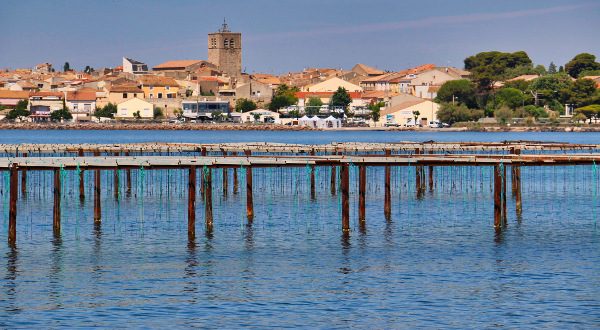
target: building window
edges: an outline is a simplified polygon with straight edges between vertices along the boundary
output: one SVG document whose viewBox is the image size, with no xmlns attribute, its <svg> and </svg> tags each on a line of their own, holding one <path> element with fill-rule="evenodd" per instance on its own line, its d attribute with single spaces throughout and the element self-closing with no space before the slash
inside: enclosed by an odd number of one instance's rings
<svg viewBox="0 0 600 330">
<path fill-rule="evenodd" d="M 127 98 L 127 93 L 123 93 L 123 98 Z"/>
<path fill-rule="evenodd" d="M 73 110 L 78 110 L 78 105 L 79 104 L 75 103 L 73 105 Z"/>
<path fill-rule="evenodd" d="M 224 48 L 229 48 L 229 39 L 224 39 Z"/>
<path fill-rule="evenodd" d="M 165 89 L 168 90 L 170 89 L 170 86 L 165 86 Z"/>
<path fill-rule="evenodd" d="M 158 93 L 158 96 L 156 96 L 160 99 L 161 99 L 163 95 L 161 94 L 163 93 Z"/>
<path fill-rule="evenodd" d="M 149 90 L 153 90 L 153 86 L 149 86 Z"/>
<path fill-rule="evenodd" d="M 231 48 L 234 48 L 235 46 L 235 42 L 233 38 L 231 38 L 229 43 Z"/>
<path fill-rule="evenodd" d="M 216 48 L 217 47 L 217 43 L 216 38 L 211 38 L 211 44 L 212 48 Z"/>
<path fill-rule="evenodd" d="M 153 99 L 154 95 L 152 94 L 150 94 L 149 97 L 151 99 Z"/>
<path fill-rule="evenodd" d="M 174 94 L 170 93 L 168 93 L 167 96 L 167 98 L 174 98 Z"/>
</svg>

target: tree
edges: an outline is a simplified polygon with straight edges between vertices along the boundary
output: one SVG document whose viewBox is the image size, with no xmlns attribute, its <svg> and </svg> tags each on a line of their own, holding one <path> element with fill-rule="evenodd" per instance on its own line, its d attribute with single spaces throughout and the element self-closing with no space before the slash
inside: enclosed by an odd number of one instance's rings
<svg viewBox="0 0 600 330">
<path fill-rule="evenodd" d="M 415 110 L 415 111 L 412 112 L 414 118 L 415 126 L 417 123 L 419 115 L 420 117 L 420 112 Z"/>
<path fill-rule="evenodd" d="M 544 108 L 533 105 L 528 105 L 523 108 L 523 112 L 527 115 L 536 118 L 536 119 L 542 117 L 548 117 L 548 115 Z"/>
<path fill-rule="evenodd" d="M 141 119 L 141 115 L 139 110 L 133 113 L 133 117 L 137 120 L 140 120 Z"/>
<path fill-rule="evenodd" d="M 246 112 L 251 111 L 257 109 L 257 107 L 256 103 L 251 100 L 245 98 L 241 98 L 237 100 L 236 99 L 235 110 L 237 112 Z"/>
<path fill-rule="evenodd" d="M 94 68 L 93 68 L 88 65 L 86 65 L 86 67 L 84 69 L 84 73 L 90 74 L 95 71 Z"/>
<path fill-rule="evenodd" d="M 559 67 L 558 73 L 564 73 L 564 71 L 565 71 L 563 66 L 562 65 L 560 66 Z"/>
<path fill-rule="evenodd" d="M 444 102 L 451 103 L 458 102 L 464 104 L 470 108 L 474 108 L 477 106 L 475 98 L 476 90 L 475 84 L 468 80 L 464 79 L 454 80 L 448 81 L 443 84 L 438 91 L 436 100 L 439 102 Z"/>
<path fill-rule="evenodd" d="M 483 91 L 490 90 L 494 82 L 514 77 L 515 73 L 507 75 L 507 70 L 519 67 L 532 68 L 532 61 L 524 51 L 520 51 L 512 53 L 505 53 L 497 51 L 492 51 L 488 52 L 482 52 L 473 56 L 467 57 L 464 61 L 465 65 L 465 69 L 472 73 L 472 78 L 477 84 L 479 89 Z"/>
<path fill-rule="evenodd" d="M 594 105 L 590 105 L 583 107 L 575 109 L 575 113 L 579 113 L 585 115 L 590 121 L 589 120 L 590 125 L 592 123 L 592 119 L 597 119 L 600 113 L 600 105 L 598 104 L 592 104 Z"/>
<path fill-rule="evenodd" d="M 551 62 L 548 67 L 548 74 L 553 74 L 557 73 L 557 69 L 556 65 L 552 62 Z"/>
<path fill-rule="evenodd" d="M 114 118 L 114 114 L 117 112 L 117 108 L 116 104 L 110 103 L 108 103 L 108 104 L 101 108 L 96 108 L 96 109 L 93 115 L 94 116 L 98 118 L 104 117 L 105 118 Z"/>
<path fill-rule="evenodd" d="M 320 108 L 323 104 L 322 100 L 318 97 L 310 97 L 306 105 L 306 109 L 305 113 L 310 116 L 313 116 L 318 114 L 320 110 Z"/>
<path fill-rule="evenodd" d="M 258 113 L 254 113 L 253 116 L 255 122 L 259 122 L 260 118 L 260 114 Z"/>
<path fill-rule="evenodd" d="M 73 118 L 72 115 L 66 107 L 63 107 L 63 109 L 58 110 L 51 112 L 50 117 L 51 120 L 57 122 L 64 120 L 70 120 Z"/>
<path fill-rule="evenodd" d="M 507 107 L 501 107 L 501 108 L 497 110 L 494 112 L 494 116 L 496 119 L 496 121 L 502 125 L 506 125 L 512 118 L 513 114 L 512 110 Z"/>
<path fill-rule="evenodd" d="M 271 102 L 268 107 L 270 111 L 276 111 L 280 109 L 297 103 L 298 99 L 295 94 L 300 90 L 296 87 L 290 87 L 285 84 L 282 84 L 276 89 Z"/>
<path fill-rule="evenodd" d="M 156 119 L 160 119 L 164 118 L 164 112 L 162 108 L 160 107 L 155 107 L 153 110 L 153 118 Z"/>
<path fill-rule="evenodd" d="M 499 99 L 500 103 L 505 105 L 514 110 L 518 107 L 524 104 L 524 96 L 523 92 L 517 89 L 513 88 L 502 88 L 496 93 L 496 97 Z"/>
<path fill-rule="evenodd" d="M 70 66 L 69 62 L 65 62 L 64 66 L 63 67 L 63 71 L 66 72 L 70 71 Z"/>
<path fill-rule="evenodd" d="M 18 101 L 14 109 L 11 110 L 7 113 L 6 118 L 10 120 L 12 120 L 16 119 L 20 117 L 26 117 L 30 115 L 30 113 L 27 109 L 28 105 L 28 101 L 27 99 L 23 99 L 23 100 Z"/>
<path fill-rule="evenodd" d="M 476 121 L 484 116 L 483 110 L 479 110 L 469 109 L 465 104 L 460 104 L 442 103 L 437 113 L 437 118 L 442 122 L 450 124 L 453 124 L 457 122 Z"/>
<path fill-rule="evenodd" d="M 340 86 L 332 96 L 331 98 L 330 105 L 334 107 L 341 107 L 344 109 L 344 113 L 349 116 L 348 110 L 348 106 L 351 104 L 352 100 L 346 89 Z"/>
<path fill-rule="evenodd" d="M 582 113 L 577 113 L 572 117 L 572 121 L 576 123 L 583 122 L 587 119 L 586 115 L 585 115 Z"/>
<path fill-rule="evenodd" d="M 596 62 L 596 58 L 594 55 L 587 53 L 581 53 L 576 55 L 572 60 L 565 64 L 565 68 L 566 72 L 573 78 L 577 78 L 581 72 L 588 70 L 600 70 L 600 63 Z"/>
<path fill-rule="evenodd" d="M 181 108 L 177 108 L 173 110 L 173 114 L 178 118 L 180 118 L 183 114 L 183 110 Z"/>
<path fill-rule="evenodd" d="M 561 92 L 562 96 L 566 103 L 573 104 L 576 106 L 586 105 L 591 103 L 595 100 L 592 99 L 597 90 L 595 81 L 588 79 L 584 79 L 580 78 L 573 83 L 571 88 L 567 89 L 562 89 Z"/>
<path fill-rule="evenodd" d="M 371 112 L 371 117 L 374 122 L 379 122 L 380 118 L 380 112 L 381 108 L 385 106 L 385 103 L 383 102 L 379 102 L 377 103 L 373 103 L 368 105 L 368 108 Z"/>
</svg>

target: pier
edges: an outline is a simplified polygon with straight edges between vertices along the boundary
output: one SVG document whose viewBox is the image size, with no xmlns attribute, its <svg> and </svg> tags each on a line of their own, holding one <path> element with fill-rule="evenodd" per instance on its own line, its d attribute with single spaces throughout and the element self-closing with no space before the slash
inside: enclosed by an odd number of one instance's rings
<svg viewBox="0 0 600 330">
<path fill-rule="evenodd" d="M 330 176 L 328 193 L 333 196 L 339 193 L 341 212 L 340 217 L 341 229 L 344 234 L 350 234 L 350 187 L 355 184 L 358 193 L 357 212 L 359 228 L 367 228 L 366 203 L 367 186 L 371 180 L 383 180 L 383 213 L 387 222 L 395 205 L 392 199 L 392 170 L 401 167 L 414 168 L 414 190 L 418 199 L 426 198 L 425 192 L 436 189 L 435 181 L 438 170 L 446 168 L 481 167 L 489 168 L 489 179 L 493 184 L 493 228 L 501 232 L 507 225 L 507 182 L 510 178 L 510 191 L 515 201 L 515 213 L 520 214 L 523 208 L 521 168 L 528 167 L 569 166 L 591 166 L 596 174 L 596 163 L 600 162 L 599 145 L 508 141 L 499 143 L 416 143 L 410 142 L 388 143 L 335 143 L 323 145 L 310 145 L 263 143 L 200 144 L 178 143 L 145 143 L 110 145 L 88 144 L 43 145 L 39 144 L 0 145 L 0 171 L 4 171 L 9 184 L 8 241 L 10 245 L 16 244 L 19 190 L 24 197 L 27 193 L 27 176 L 40 171 L 53 173 L 52 187 L 53 205 L 53 233 L 60 236 L 61 228 L 62 172 L 77 171 L 78 200 L 86 200 L 86 187 L 91 187 L 93 202 L 93 221 L 99 224 L 102 219 L 102 173 L 113 172 L 109 178 L 115 200 L 124 194 L 131 194 L 131 172 L 182 170 L 187 171 L 187 178 L 183 178 L 187 187 L 187 231 L 189 240 L 196 236 L 196 214 L 198 197 L 202 199 L 206 231 L 212 231 L 215 220 L 213 216 L 214 172 L 220 171 L 222 195 L 226 199 L 230 190 L 229 177 L 233 175 L 232 194 L 238 194 L 240 183 L 245 193 L 247 225 L 252 225 L 255 215 L 253 179 L 253 169 L 274 168 L 306 168 L 310 200 L 319 203 L 316 185 L 315 174 L 318 169 L 325 169 Z M 367 171 L 372 168 L 384 169 L 381 177 L 368 176 Z M 350 172 L 356 170 L 356 182 L 351 182 Z M 93 173 L 93 180 L 85 180 L 85 172 Z"/>
</svg>

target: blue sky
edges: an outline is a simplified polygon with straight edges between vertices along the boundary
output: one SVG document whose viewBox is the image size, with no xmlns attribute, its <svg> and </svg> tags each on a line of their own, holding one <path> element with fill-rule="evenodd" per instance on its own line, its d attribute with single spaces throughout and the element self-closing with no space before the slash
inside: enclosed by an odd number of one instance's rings
<svg viewBox="0 0 600 330">
<path fill-rule="evenodd" d="M 552 61 L 561 66 L 579 52 L 590 52 L 600 57 L 600 1 L 596 0 L 430 0 L 424 1 L 382 0 L 230 0 L 119 1 L 115 0 L 80 1 L 72 0 L 3 0 L 0 5 L 0 68 L 31 67 L 38 63 L 48 61 L 59 67 L 68 60 L 72 67 L 81 69 L 87 65 L 99 67 L 120 65 L 122 55 L 143 61 L 151 66 L 173 59 L 207 59 L 207 33 L 217 30 L 225 16 L 232 30 L 243 33 L 243 65 L 247 72 L 281 73 L 300 70 L 306 67 L 336 67 L 349 68 L 360 62 L 388 70 L 396 70 L 425 63 L 463 67 L 463 58 L 481 51 L 495 50 L 508 51 L 525 50 L 536 64 L 548 65 Z"/>
</svg>

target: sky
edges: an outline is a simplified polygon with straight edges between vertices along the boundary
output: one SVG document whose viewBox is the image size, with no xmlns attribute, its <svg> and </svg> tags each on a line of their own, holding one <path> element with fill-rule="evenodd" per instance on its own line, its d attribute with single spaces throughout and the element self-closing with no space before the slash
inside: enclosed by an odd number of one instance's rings
<svg viewBox="0 0 600 330">
<path fill-rule="evenodd" d="M 67 60 L 73 68 L 82 69 L 87 65 L 97 68 L 121 65 L 123 55 L 153 66 L 169 60 L 186 59 L 207 59 L 207 34 L 218 30 L 225 17 L 232 31 L 242 33 L 243 68 L 249 73 L 258 72 L 280 74 L 309 67 L 351 68 L 355 63 L 364 63 L 385 70 L 398 70 L 426 63 L 463 67 L 465 58 L 478 52 L 494 50 L 511 52 L 525 50 L 535 64 L 547 65 L 552 61 L 560 66 L 582 51 L 600 56 L 600 0 L 441 0 L 414 1 L 396 0 L 101 0 L 1 0 L 0 9 L 0 68 L 29 68 L 46 61 L 60 69 Z"/>
</svg>

